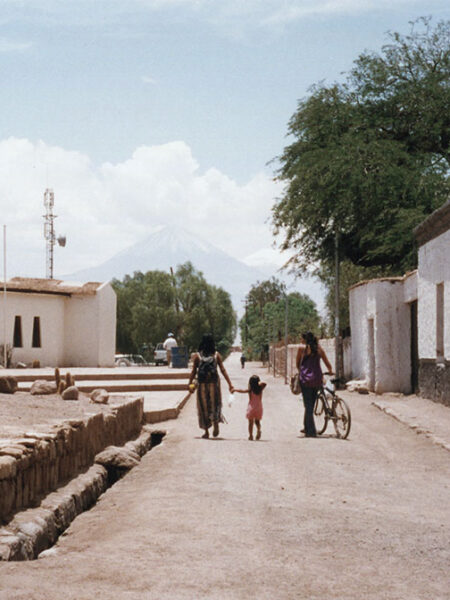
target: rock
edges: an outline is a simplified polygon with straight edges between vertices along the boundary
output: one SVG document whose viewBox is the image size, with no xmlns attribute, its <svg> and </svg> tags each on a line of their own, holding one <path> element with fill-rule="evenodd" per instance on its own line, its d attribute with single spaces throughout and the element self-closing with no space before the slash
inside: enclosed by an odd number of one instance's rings
<svg viewBox="0 0 450 600">
<path fill-rule="evenodd" d="M 95 462 L 102 465 L 106 468 L 112 468 L 110 467 L 126 470 L 128 470 L 138 465 L 140 461 L 140 458 L 138 454 L 130 449 L 125 447 L 110 446 L 95 457 Z"/>
<path fill-rule="evenodd" d="M 346 389 L 351 392 L 356 392 L 362 394 L 369 394 L 369 390 L 368 383 L 366 380 L 352 380 L 346 383 Z"/>
<path fill-rule="evenodd" d="M 107 404 L 109 399 L 109 394 L 105 389 L 99 388 L 94 390 L 90 393 L 90 398 L 92 402 L 102 404 Z"/>
<path fill-rule="evenodd" d="M 18 387 L 18 383 L 16 378 L 11 376 L 4 376 L 0 377 L 0 393 L 8 393 L 12 394 L 16 391 Z"/>
<path fill-rule="evenodd" d="M 15 368 L 23 369 L 28 367 L 27 366 L 26 363 L 20 362 L 17 363 Z"/>
<path fill-rule="evenodd" d="M 64 400 L 78 400 L 79 395 L 79 391 L 77 387 L 75 386 L 70 386 L 63 391 L 61 395 Z"/>
<path fill-rule="evenodd" d="M 11 390 L 10 385 L 7 379 L 7 377 L 2 377 L 4 376 L 0 377 L 0 393 L 12 393 Z"/>
<path fill-rule="evenodd" d="M 12 456 L 5 455 L 0 457 L 0 479 L 11 479 L 16 476 L 17 468 L 17 463 L 16 459 Z"/>
<path fill-rule="evenodd" d="M 18 388 L 18 381 L 16 377 L 11 376 L 7 376 L 6 378 L 8 381 L 12 390 L 12 393 L 16 392 Z"/>
<path fill-rule="evenodd" d="M 54 382 L 42 380 L 37 380 L 33 382 L 29 392 L 33 395 L 43 395 L 54 394 L 57 390 L 56 383 Z"/>
</svg>

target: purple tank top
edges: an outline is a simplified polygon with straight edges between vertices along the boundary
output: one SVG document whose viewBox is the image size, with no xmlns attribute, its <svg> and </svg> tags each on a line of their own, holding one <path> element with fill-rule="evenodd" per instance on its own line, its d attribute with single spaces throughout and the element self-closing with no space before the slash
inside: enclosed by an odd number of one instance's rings
<svg viewBox="0 0 450 600">
<path fill-rule="evenodd" d="M 300 372 L 299 376 L 301 385 L 315 388 L 321 386 L 323 381 L 323 375 L 320 364 L 320 354 L 314 354 L 304 355 L 300 368 Z"/>
</svg>

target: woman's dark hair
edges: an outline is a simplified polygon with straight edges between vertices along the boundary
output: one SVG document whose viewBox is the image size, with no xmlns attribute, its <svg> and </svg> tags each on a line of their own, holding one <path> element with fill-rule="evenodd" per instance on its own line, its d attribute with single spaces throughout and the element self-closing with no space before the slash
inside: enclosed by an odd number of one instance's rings
<svg viewBox="0 0 450 600">
<path fill-rule="evenodd" d="M 260 384 L 260 380 L 259 376 L 255 375 L 252 375 L 249 379 L 249 380 L 248 384 L 249 388 L 253 393 L 258 394 L 261 392 Z"/>
<path fill-rule="evenodd" d="M 307 333 L 302 334 L 302 337 L 305 341 L 307 346 L 309 346 L 311 350 L 311 354 L 315 355 L 318 351 L 318 341 L 315 335 L 311 332 L 307 332 Z"/>
<path fill-rule="evenodd" d="M 215 342 L 212 334 L 204 334 L 197 350 L 205 356 L 210 356 L 214 355 L 216 351 Z"/>
</svg>

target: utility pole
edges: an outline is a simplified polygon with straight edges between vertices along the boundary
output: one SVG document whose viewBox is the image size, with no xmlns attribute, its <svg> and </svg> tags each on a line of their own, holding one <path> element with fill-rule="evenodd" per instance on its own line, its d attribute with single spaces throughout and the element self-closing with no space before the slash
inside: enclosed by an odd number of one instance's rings
<svg viewBox="0 0 450 600">
<path fill-rule="evenodd" d="M 285 342 L 285 382 L 283 383 L 287 384 L 288 382 L 288 296 L 286 292 L 285 294 L 285 330 L 284 334 Z"/>
<path fill-rule="evenodd" d="M 7 350 L 6 329 L 6 325 L 7 295 L 7 291 L 6 276 L 7 278 L 6 268 L 7 264 L 6 259 L 6 225 L 3 225 L 3 270 L 4 274 L 3 295 L 3 338 L 4 360 L 4 365 L 5 369 L 8 368 L 7 359 Z"/>
<path fill-rule="evenodd" d="M 339 233 L 336 227 L 335 236 L 335 325 L 334 329 L 335 341 L 335 369 L 337 378 L 341 378 L 343 373 L 342 346 L 340 334 L 340 270 L 339 247 Z"/>
</svg>

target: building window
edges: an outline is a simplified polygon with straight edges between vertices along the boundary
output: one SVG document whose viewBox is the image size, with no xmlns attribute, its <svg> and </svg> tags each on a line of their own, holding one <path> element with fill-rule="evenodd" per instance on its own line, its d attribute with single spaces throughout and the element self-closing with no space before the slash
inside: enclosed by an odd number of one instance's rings
<svg viewBox="0 0 450 600">
<path fill-rule="evenodd" d="M 19 348 L 23 347 L 22 336 L 22 327 L 21 316 L 15 316 L 14 327 L 13 342 L 13 346 Z"/>
<path fill-rule="evenodd" d="M 436 286 L 436 357 L 441 359 L 444 355 L 444 283 L 441 283 Z"/>
<path fill-rule="evenodd" d="M 40 348 L 41 346 L 41 340 L 40 321 L 40 317 L 35 316 L 33 320 L 32 344 L 33 349 L 34 348 Z"/>
</svg>

